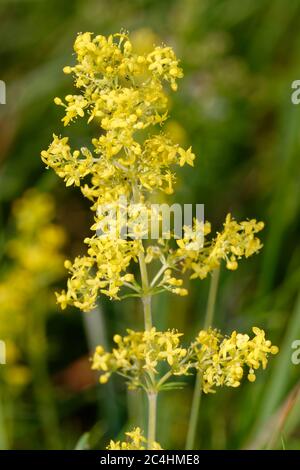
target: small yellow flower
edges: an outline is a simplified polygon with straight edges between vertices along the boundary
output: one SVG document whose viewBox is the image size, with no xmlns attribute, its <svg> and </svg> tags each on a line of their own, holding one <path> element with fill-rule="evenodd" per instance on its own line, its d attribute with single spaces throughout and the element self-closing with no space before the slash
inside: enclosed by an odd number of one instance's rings
<svg viewBox="0 0 300 470">
<path fill-rule="evenodd" d="M 145 450 L 147 445 L 147 440 L 144 436 L 140 428 L 136 427 L 131 431 L 125 433 L 127 440 L 122 442 L 120 441 L 115 441 L 111 440 L 109 445 L 107 447 L 108 450 Z M 150 450 L 162 450 L 161 446 L 157 442 L 153 442 Z"/>
</svg>

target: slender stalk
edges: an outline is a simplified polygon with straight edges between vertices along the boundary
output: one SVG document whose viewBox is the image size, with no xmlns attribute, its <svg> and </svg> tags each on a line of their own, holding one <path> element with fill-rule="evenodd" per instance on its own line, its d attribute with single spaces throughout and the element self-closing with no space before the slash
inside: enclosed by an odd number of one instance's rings
<svg viewBox="0 0 300 470">
<path fill-rule="evenodd" d="M 149 392 L 147 393 L 148 401 L 148 450 L 151 450 L 155 441 L 156 437 L 156 424 L 157 402 L 157 393 L 153 391 L 154 392 Z"/>
<path fill-rule="evenodd" d="M 151 296 L 148 292 L 149 288 L 149 283 L 147 269 L 144 256 L 144 252 L 139 255 L 139 262 L 142 282 L 143 294 L 142 300 L 144 309 L 144 318 L 145 330 L 148 331 L 152 328 Z M 156 432 L 156 425 L 157 403 L 157 391 L 147 391 L 148 403 L 148 435 L 147 433 L 148 441 L 148 449 L 151 449 L 155 440 Z"/>
<path fill-rule="evenodd" d="M 139 256 L 139 263 L 141 275 L 142 285 L 143 290 L 144 294 L 146 294 L 149 288 L 149 284 L 148 277 L 147 269 L 145 259 L 144 253 L 140 253 Z"/>
<path fill-rule="evenodd" d="M 194 448 L 195 440 L 196 433 L 198 424 L 200 407 L 202 395 L 202 376 L 201 372 L 198 372 L 196 378 L 193 395 L 190 417 L 188 430 L 186 442 L 186 450 L 191 450 Z M 210 285 L 207 305 L 206 312 L 204 320 L 204 329 L 207 329 L 212 326 L 213 322 L 217 294 L 219 282 L 220 269 L 218 268 L 212 272 L 211 282 Z"/>
<path fill-rule="evenodd" d="M 151 296 L 149 293 L 149 282 L 146 264 L 145 261 L 144 253 L 139 254 L 139 263 L 141 275 L 143 294 L 142 299 L 144 310 L 144 318 L 145 330 L 148 331 L 152 328 Z M 152 390 L 147 392 L 148 402 L 148 449 L 151 449 L 155 440 L 156 432 L 156 425 L 157 403 L 157 392 Z"/>
<path fill-rule="evenodd" d="M 152 326 L 152 322 L 151 305 L 151 296 L 147 295 L 142 298 L 143 303 L 144 307 L 144 316 L 145 330 L 147 331 L 151 330 Z"/>
<path fill-rule="evenodd" d="M 145 260 L 144 252 L 143 251 L 138 255 L 141 277 L 143 294 L 142 298 L 144 310 L 144 316 L 145 330 L 149 331 L 152 327 L 151 301 L 151 296 L 149 293 L 149 282 L 147 268 Z M 139 203 L 140 197 L 139 189 L 137 185 L 133 182 L 132 188 L 133 200 L 135 203 Z"/>
<path fill-rule="evenodd" d="M 161 276 L 168 267 L 168 265 L 164 264 L 160 269 L 153 279 L 151 283 L 151 287 L 155 286 L 156 283 Z"/>
<path fill-rule="evenodd" d="M 220 268 L 216 268 L 212 273 L 210 286 L 207 306 L 206 311 L 206 313 L 204 323 L 204 329 L 207 329 L 212 326 L 213 322 L 217 294 L 219 282 L 220 272 Z"/>
<path fill-rule="evenodd" d="M 144 316 L 145 330 L 149 331 L 152 327 L 152 323 L 151 302 L 151 296 L 149 293 L 149 283 L 146 263 L 144 253 L 140 253 L 139 256 L 139 262 L 141 277 L 143 293 L 142 299 L 144 310 Z"/>
<path fill-rule="evenodd" d="M 143 293 L 142 298 L 144 313 L 144 320 L 145 330 L 147 331 L 151 330 L 152 326 L 151 298 L 151 294 L 149 291 L 149 287 L 150 287 L 147 269 L 144 253 L 143 251 L 138 255 L 141 278 L 142 288 Z M 152 449 L 156 436 L 156 426 L 157 404 L 157 394 L 156 390 L 147 390 L 148 406 L 148 431 L 147 435 L 148 439 L 148 449 Z M 133 183 L 133 198 L 135 202 L 139 202 L 139 191 L 137 185 Z"/>
</svg>

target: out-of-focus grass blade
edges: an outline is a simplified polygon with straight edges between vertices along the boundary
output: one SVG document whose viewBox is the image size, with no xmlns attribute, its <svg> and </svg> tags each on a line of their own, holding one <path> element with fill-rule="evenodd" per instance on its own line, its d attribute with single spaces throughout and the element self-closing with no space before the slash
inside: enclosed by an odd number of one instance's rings
<svg viewBox="0 0 300 470">
<path fill-rule="evenodd" d="M 98 304 L 98 307 L 91 312 L 83 316 L 84 329 L 85 329 L 87 340 L 91 354 L 92 355 L 97 345 L 101 345 L 108 349 L 108 343 L 107 338 L 106 325 L 102 306 Z M 113 381 L 110 381 L 107 385 L 106 391 L 105 389 L 98 387 L 99 407 L 103 410 L 101 406 L 105 401 L 104 411 L 107 419 L 107 423 L 110 434 L 114 434 L 120 425 L 120 418 L 117 403 L 117 396 Z M 109 400 L 105 400 L 106 393 L 110 398 Z"/>
<path fill-rule="evenodd" d="M 300 387 L 300 383 L 298 383 L 283 402 L 278 411 L 272 415 L 252 441 L 245 447 L 250 450 L 266 448 L 271 449 L 276 448 L 279 444 L 279 439 L 285 449 L 285 444 L 283 441 L 283 432 L 285 429 L 285 435 L 289 434 L 293 428 L 287 424 L 293 414 L 296 414 L 298 418 L 297 420 L 299 423 Z"/>
<path fill-rule="evenodd" d="M 75 447 L 75 450 L 88 450 L 90 449 L 89 442 L 89 433 L 84 433 L 79 439 Z"/>
<path fill-rule="evenodd" d="M 292 350 L 291 347 L 293 341 L 300 337 L 300 295 L 299 295 L 296 302 L 295 307 L 288 324 L 284 339 L 281 346 L 270 378 L 267 384 L 260 404 L 257 421 L 253 431 L 255 435 L 261 427 L 272 414 L 280 402 L 285 393 L 294 368 L 291 359 Z"/>
<path fill-rule="evenodd" d="M 260 294 L 262 295 L 268 292 L 272 287 L 280 254 L 282 253 L 281 246 L 283 246 L 283 238 L 287 228 L 296 217 L 298 210 L 298 194 L 294 194 L 294 199 L 291 194 L 296 190 L 291 177 L 293 173 L 293 166 L 296 158 L 298 160 L 297 146 L 299 127 L 299 110 L 289 102 L 289 97 L 286 96 L 288 109 L 282 109 L 282 117 L 283 123 L 281 127 L 282 138 L 279 144 L 279 149 L 280 155 L 277 162 L 281 167 L 281 176 L 278 180 L 276 190 L 272 204 L 271 212 L 267 224 L 267 231 L 268 237 L 266 241 L 263 253 L 263 260 L 260 281 Z"/>
</svg>

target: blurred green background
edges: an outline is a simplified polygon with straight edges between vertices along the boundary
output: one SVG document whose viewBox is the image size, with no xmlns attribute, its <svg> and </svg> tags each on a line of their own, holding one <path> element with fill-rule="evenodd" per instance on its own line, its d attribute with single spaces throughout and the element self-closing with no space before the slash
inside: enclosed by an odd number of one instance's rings
<svg viewBox="0 0 300 470">
<path fill-rule="evenodd" d="M 197 449 L 273 448 L 300 449 L 300 366 L 292 363 L 292 342 L 300 337 L 300 107 L 291 103 L 291 83 L 300 78 L 300 0 L 125 0 L 75 0 L 67 2 L 56 0 L 0 0 L 0 78 L 7 84 L 7 105 L 0 105 L 0 171 L 1 229 L 0 238 L 0 339 L 13 342 L 17 351 L 8 356 L 8 363 L 0 366 L 0 447 L 12 449 L 83 448 L 105 448 L 110 438 L 116 437 L 126 428 L 144 421 L 143 411 L 137 409 L 137 397 L 127 393 L 121 380 L 115 379 L 108 385 L 100 387 L 89 370 L 88 356 L 96 343 L 109 343 L 114 332 L 122 332 L 128 326 L 141 327 L 140 306 L 132 300 L 115 303 L 100 300 L 99 311 L 84 315 L 70 309 L 61 313 L 55 306 L 54 289 L 65 284 L 62 274 L 48 279 L 38 293 L 33 290 L 20 310 L 16 300 L 28 282 L 26 273 L 11 291 L 11 311 L 1 307 L 5 300 L 2 287 L 8 284 L 17 262 L 8 252 L 9 241 L 17 234 L 12 209 L 15 203 L 30 187 L 51 194 L 56 204 L 55 223 L 64 229 L 68 240 L 61 250 L 67 258 L 83 251 L 82 239 L 89 233 L 92 217 L 79 190 L 66 188 L 53 172 L 45 169 L 40 159 L 40 151 L 48 147 L 53 132 L 70 134 L 71 130 L 62 128 L 60 109 L 53 105 L 53 97 L 72 93 L 71 79 L 62 73 L 62 66 L 73 63 L 72 46 L 77 32 L 89 31 L 102 35 L 129 29 L 138 48 L 163 42 L 173 46 L 181 62 L 185 75 L 171 101 L 169 129 L 183 145 L 192 145 L 197 158 L 195 168 L 181 170 L 178 175 L 176 200 L 182 203 L 205 203 L 205 217 L 218 228 L 229 211 L 237 218 L 254 217 L 267 223 L 263 236 L 264 248 L 258 256 L 241 263 L 237 272 L 222 272 L 214 325 L 226 332 L 238 329 L 247 333 L 253 324 L 264 328 L 272 341 L 280 346 L 280 354 L 271 360 L 267 370 L 259 374 L 255 384 L 245 383 L 238 389 L 224 389 L 203 398 L 197 437 Z M 163 294 L 153 307 L 158 328 L 176 327 L 184 332 L 188 340 L 201 325 L 206 305 L 209 280 L 190 283 L 190 297 L 180 299 Z M 184 448 L 193 385 L 192 378 L 184 389 L 161 394 L 159 405 L 158 440 L 164 448 Z M 15 311 L 24 317 L 17 335 L 8 337 L 7 326 L 14 321 Z M 38 337 L 32 320 L 42 311 L 45 328 Z M 24 334 L 35 337 L 33 360 L 28 342 L 24 341 Z M 42 306 L 36 302 L 37 295 L 44 296 L 46 291 Z M 84 141 L 84 133 L 73 138 Z"/>
</svg>

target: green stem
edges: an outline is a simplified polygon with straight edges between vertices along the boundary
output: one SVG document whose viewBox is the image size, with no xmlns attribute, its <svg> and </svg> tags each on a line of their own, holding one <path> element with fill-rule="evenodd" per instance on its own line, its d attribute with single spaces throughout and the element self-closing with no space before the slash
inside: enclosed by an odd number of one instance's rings
<svg viewBox="0 0 300 470">
<path fill-rule="evenodd" d="M 210 286 L 207 306 L 206 311 L 206 313 L 204 323 L 204 329 L 207 329 L 212 326 L 213 322 L 217 294 L 219 282 L 220 272 L 220 268 L 216 268 L 212 273 Z"/>
<path fill-rule="evenodd" d="M 147 331 L 151 330 L 152 326 L 152 322 L 151 305 L 151 296 L 147 295 L 142 298 L 144 309 L 144 316 L 145 330 Z"/>
<path fill-rule="evenodd" d="M 144 310 L 144 316 L 145 330 L 149 331 L 152 327 L 152 323 L 151 302 L 151 296 L 149 293 L 149 283 L 147 270 L 144 253 L 143 252 L 139 254 L 139 264 L 140 268 L 142 285 L 143 293 L 142 299 Z"/>
<path fill-rule="evenodd" d="M 148 401 L 148 450 L 151 450 L 156 439 L 156 424 L 157 402 L 157 393 L 155 392 L 149 392 L 147 393 Z"/>
<path fill-rule="evenodd" d="M 191 450 L 194 448 L 196 432 L 197 430 L 202 393 L 202 376 L 201 372 L 198 372 L 196 378 L 193 395 L 190 417 L 188 430 L 186 444 L 186 450 Z M 219 282 L 220 273 L 220 269 L 218 268 L 212 272 L 211 282 L 210 285 L 207 305 L 205 317 L 204 322 L 204 329 L 207 329 L 212 326 L 213 322 L 217 294 Z"/>
<path fill-rule="evenodd" d="M 138 257 L 141 276 L 142 288 L 143 294 L 142 298 L 144 309 L 144 316 L 145 330 L 148 331 L 152 328 L 151 299 L 151 295 L 149 293 L 149 281 L 146 263 L 144 253 L 142 250 Z M 133 201 L 138 204 L 140 200 L 140 195 L 138 187 L 136 184 L 133 184 L 132 189 L 133 197 Z M 142 249 L 143 248 L 143 244 L 141 240 Z"/>
<path fill-rule="evenodd" d="M 146 264 L 145 259 L 143 251 L 139 256 L 139 261 L 143 293 L 142 299 L 144 310 L 144 318 L 145 330 L 147 331 L 151 330 L 152 326 L 151 298 L 151 294 L 149 294 L 149 282 Z M 148 402 L 148 449 L 151 449 L 155 440 L 156 430 L 157 399 L 157 392 L 152 390 L 147 392 Z"/>
<path fill-rule="evenodd" d="M 149 281 L 146 263 L 145 260 L 144 251 L 141 251 L 138 257 L 141 277 L 142 289 L 143 292 L 142 299 L 144 311 L 144 320 L 145 330 L 147 331 L 151 330 L 152 326 L 151 298 L 151 294 L 149 291 Z M 148 449 L 151 449 L 155 440 L 156 432 L 157 399 L 157 390 L 147 390 L 148 404 Z M 137 185 L 133 184 L 133 198 L 135 202 L 139 202 L 139 191 Z"/>
<path fill-rule="evenodd" d="M 155 286 L 156 283 L 164 272 L 168 267 L 168 265 L 164 264 L 160 269 L 156 275 L 153 279 L 151 283 L 151 287 Z"/>
</svg>

